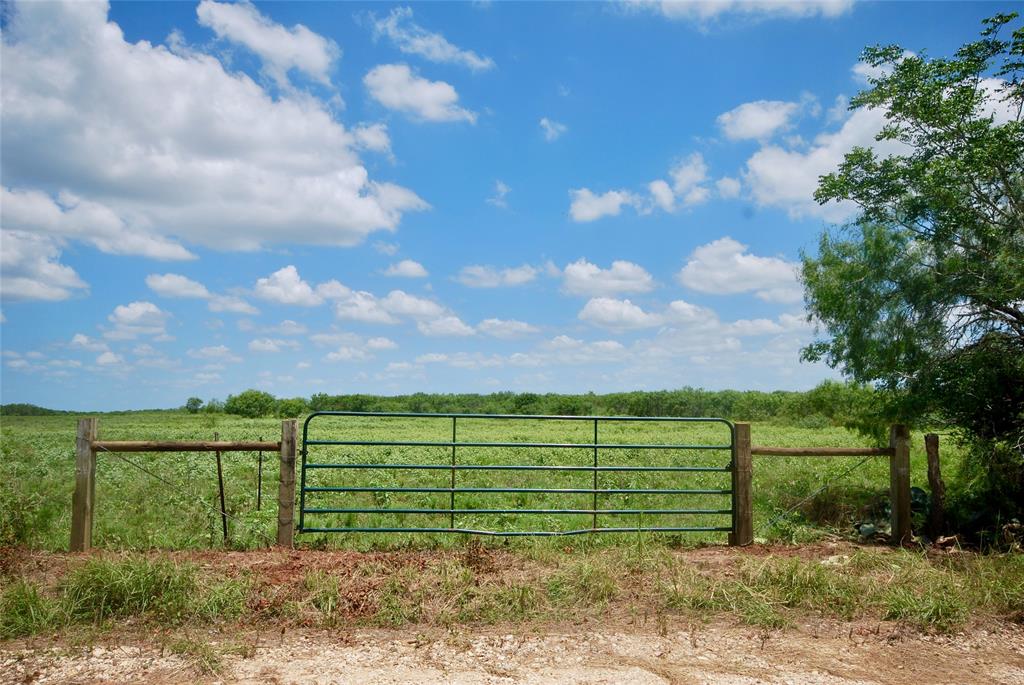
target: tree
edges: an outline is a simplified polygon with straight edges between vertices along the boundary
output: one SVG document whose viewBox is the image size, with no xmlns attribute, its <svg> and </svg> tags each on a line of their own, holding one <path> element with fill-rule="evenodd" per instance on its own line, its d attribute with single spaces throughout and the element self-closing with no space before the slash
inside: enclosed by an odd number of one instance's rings
<svg viewBox="0 0 1024 685">
<path fill-rule="evenodd" d="M 908 420 L 933 413 L 955 424 L 991 455 L 1009 455 L 1019 494 L 1024 494 L 1024 392 L 1005 393 L 1006 384 L 1024 386 L 1024 271 L 1024 81 L 1024 29 L 1018 27 L 1007 41 L 998 34 L 1017 18 L 1016 13 L 986 19 L 980 40 L 963 45 L 952 58 L 931 58 L 893 46 L 866 48 L 862 60 L 878 70 L 868 89 L 851 100 L 851 108 L 882 108 L 887 121 L 876 140 L 896 142 L 900 153 L 882 157 L 871 148 L 854 148 L 836 171 L 821 178 L 815 197 L 820 203 L 839 200 L 853 201 L 862 211 L 853 224 L 822 236 L 817 256 L 803 256 L 803 275 L 809 311 L 830 335 L 804 349 L 805 359 L 826 361 L 858 382 L 873 383 L 886 391 L 888 416 Z M 1002 400 L 1012 403 L 999 409 L 998 428 L 993 429 L 993 407 Z M 992 457 L 986 467 L 1005 473 L 1007 464 Z M 992 365 L 995 360 L 1019 360 L 1015 363 Z"/>
<path fill-rule="evenodd" d="M 238 415 L 249 418 L 255 418 L 270 415 L 274 410 L 276 401 L 273 395 L 262 391 L 250 389 L 235 395 L 229 395 L 224 404 L 224 412 L 231 414 Z"/>
<path fill-rule="evenodd" d="M 203 399 L 196 397 L 189 397 L 185 403 L 184 408 L 188 413 L 193 414 L 199 413 L 203 405 Z"/>
</svg>

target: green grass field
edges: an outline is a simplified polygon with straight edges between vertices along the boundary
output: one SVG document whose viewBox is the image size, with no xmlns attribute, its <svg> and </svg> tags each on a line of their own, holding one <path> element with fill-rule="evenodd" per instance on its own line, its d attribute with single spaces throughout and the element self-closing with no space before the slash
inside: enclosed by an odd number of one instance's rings
<svg viewBox="0 0 1024 685">
<path fill-rule="evenodd" d="M 213 453 L 100 454 L 98 458 L 94 545 L 108 549 L 213 548 L 222 546 L 215 460 Z M 888 461 L 876 457 L 855 468 L 860 458 L 754 458 L 755 535 L 770 541 L 802 542 L 830 533 L 851 535 L 853 521 L 883 517 L 888 484 Z M 0 531 L 4 543 L 20 543 L 43 550 L 66 550 L 69 536 L 76 417 L 3 417 L 0 471 Z M 101 415 L 99 425 L 101 440 L 211 440 L 217 432 L 222 440 L 278 440 L 280 420 L 161 412 Z M 244 452 L 222 454 L 230 527 L 230 548 L 253 548 L 267 545 L 275 537 L 278 455 L 264 454 L 262 508 L 256 509 L 258 455 Z M 450 419 L 384 419 L 320 417 L 312 425 L 310 438 L 329 440 L 450 441 Z M 592 422 L 463 420 L 458 427 L 459 442 L 592 442 Z M 728 444 L 728 430 L 721 424 L 627 423 L 600 423 L 599 443 Z M 307 485 L 414 487 L 447 487 L 451 482 L 448 470 L 399 471 L 351 469 L 308 471 Z M 451 464 L 450 447 L 310 447 L 310 461 L 340 463 L 402 463 Z M 464 536 L 445 534 L 332 533 L 299 535 L 299 546 L 365 549 L 464 545 Z M 458 448 L 459 464 L 591 465 L 594 451 L 586 449 L 516 448 Z M 326 508 L 448 509 L 448 493 L 369 492 L 311 494 L 308 506 Z M 461 471 L 457 483 L 461 487 L 590 488 L 592 472 Z M 662 473 L 604 472 L 599 475 L 599 488 L 728 489 L 729 473 L 710 472 Z M 474 493 L 457 495 L 456 509 L 591 509 L 590 494 Z M 755 422 L 752 431 L 754 444 L 774 446 L 869 446 L 864 438 L 840 428 L 807 428 Z M 561 530 L 590 527 L 591 515 L 459 514 L 455 524 L 462 528 L 517 530 Z M 601 465 L 728 465 L 727 451 L 608 449 L 599 453 Z M 728 495 L 601 495 L 600 509 L 728 509 Z M 448 514 L 349 514 L 310 516 L 305 525 L 329 527 L 448 527 Z M 601 527 L 666 526 L 728 527 L 728 514 L 646 516 L 602 514 L 598 520 Z M 686 545 L 726 541 L 725 532 L 650 534 L 650 542 Z M 922 435 L 913 434 L 912 485 L 927 487 Z M 573 544 L 600 545 L 633 542 L 635 535 L 611 534 L 577 539 Z M 948 440 L 942 448 L 944 474 L 955 477 L 960 455 Z M 516 540 L 508 544 L 540 544 L 537 540 Z M 827 483 L 825 490 L 803 501 Z"/>
</svg>

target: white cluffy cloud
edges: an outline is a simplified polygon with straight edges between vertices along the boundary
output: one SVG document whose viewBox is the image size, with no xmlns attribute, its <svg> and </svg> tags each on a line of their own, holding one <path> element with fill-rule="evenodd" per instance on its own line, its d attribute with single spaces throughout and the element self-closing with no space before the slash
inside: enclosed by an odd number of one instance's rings
<svg viewBox="0 0 1024 685">
<path fill-rule="evenodd" d="M 404 213 L 429 207 L 409 189 L 372 179 L 354 151 L 359 141 L 333 115 L 329 106 L 311 94 L 284 89 L 275 96 L 243 73 L 228 72 L 216 57 L 194 48 L 127 41 L 117 24 L 108 21 L 108 7 L 102 3 L 21 3 L 5 25 L 2 38 L 4 86 L 0 94 L 0 123 L 4 139 L 4 184 L 14 192 L 31 193 L 31 212 L 22 216 L 26 230 L 90 242 L 105 251 L 170 259 L 193 258 L 178 240 L 219 248 L 251 250 L 275 242 L 344 246 L 358 244 L 373 230 L 395 230 Z M 45 196 L 37 182 L 42 169 L 48 181 Z"/>
<path fill-rule="evenodd" d="M 232 295 L 215 294 L 210 292 L 203 284 L 178 274 L 168 273 L 166 274 L 151 274 L 146 277 L 145 281 L 148 287 L 160 296 L 172 298 L 189 298 L 206 300 L 208 309 L 213 312 L 224 312 L 253 315 L 258 314 L 259 310 L 240 297 Z"/>
<path fill-rule="evenodd" d="M 414 74 L 407 64 L 386 64 L 375 67 L 366 74 L 363 81 L 371 96 L 378 102 L 389 109 L 406 112 L 421 120 L 433 122 L 464 121 L 475 123 L 477 114 L 458 105 L 459 97 L 454 87 L 443 81 L 431 81 Z"/>
<path fill-rule="evenodd" d="M 502 209 L 507 209 L 508 205 L 506 197 L 511 191 L 511 188 L 505 183 L 499 179 L 495 184 L 495 194 L 486 200 L 487 203 Z"/>
<path fill-rule="evenodd" d="M 533 281 L 539 272 L 538 268 L 525 264 L 518 267 L 510 267 L 501 269 L 486 265 L 471 265 L 462 268 L 455 280 L 464 285 L 475 288 L 493 288 L 503 286 L 517 286 Z"/>
<path fill-rule="evenodd" d="M 623 189 L 608 191 L 599 195 L 586 188 L 570 190 L 570 215 L 574 221 L 581 222 L 593 221 L 606 216 L 618 216 L 624 206 L 630 206 L 642 214 L 649 214 L 655 207 L 667 212 L 674 212 L 680 207 L 691 207 L 707 201 L 712 194 L 707 185 L 708 169 L 701 153 L 695 152 L 679 160 L 670 167 L 668 174 L 669 180 L 657 179 L 648 183 L 646 197 Z"/>
<path fill-rule="evenodd" d="M 170 315 L 149 301 L 135 301 L 125 305 L 118 305 L 108 317 L 112 327 L 104 332 L 105 337 L 112 340 L 126 340 L 135 339 L 140 336 L 153 336 L 158 340 L 165 340 L 170 339 L 166 332 L 166 324 Z"/>
<path fill-rule="evenodd" d="M 563 290 L 568 294 L 588 296 L 608 295 L 622 293 L 644 293 L 653 289 L 654 281 L 650 273 L 637 264 L 622 260 L 615 260 L 609 269 L 602 269 L 582 258 L 575 262 L 568 264 L 563 271 Z"/>
<path fill-rule="evenodd" d="M 556 140 L 568 131 L 568 127 L 564 124 L 550 119 L 546 117 L 540 119 L 539 123 L 546 141 L 551 142 Z"/>
<path fill-rule="evenodd" d="M 423 278 L 429 275 L 424 266 L 418 262 L 410 259 L 405 259 L 393 264 L 392 264 L 383 272 L 386 276 L 410 278 Z"/>
<path fill-rule="evenodd" d="M 746 246 L 728 236 L 696 248 L 676 276 L 680 283 L 699 292 L 715 294 L 734 294 L 752 292 L 760 299 L 771 302 L 795 303 L 802 299 L 802 291 L 798 277 L 799 264 L 774 257 L 762 257 L 748 253 Z"/>
<path fill-rule="evenodd" d="M 701 25 L 705 25 L 726 15 L 734 15 L 756 19 L 783 18 L 803 18 L 819 16 L 831 18 L 847 13 L 853 5 L 853 0 L 626 0 L 626 8 L 649 11 L 663 16 L 668 19 L 691 21 Z"/>
<path fill-rule="evenodd" d="M 295 266 L 289 265 L 264 278 L 258 279 L 254 288 L 254 295 L 262 299 L 282 304 L 305 306 L 315 306 L 323 303 L 323 296 L 318 293 L 305 281 L 301 278 Z"/>
<path fill-rule="evenodd" d="M 88 286 L 71 267 L 60 263 L 60 242 L 55 238 L 19 231 L 3 230 L 0 234 L 2 245 L 0 252 L 0 296 L 6 300 L 33 300 L 56 301 L 68 299 L 78 292 L 87 291 Z"/>
<path fill-rule="evenodd" d="M 794 102 L 772 101 L 760 100 L 742 104 L 734 109 L 719 115 L 716 121 L 726 137 L 731 140 L 763 140 L 788 127 L 791 119 L 799 109 L 799 104 Z"/>
<path fill-rule="evenodd" d="M 200 24 L 213 30 L 219 37 L 244 46 L 260 57 L 265 72 L 282 87 L 288 85 L 287 71 L 294 69 L 323 84 L 330 84 L 329 72 L 333 63 L 340 55 L 340 51 L 334 42 L 299 24 L 289 29 L 272 21 L 247 2 L 233 3 L 221 3 L 214 0 L 202 0 L 197 8 L 197 16 Z"/>
<path fill-rule="evenodd" d="M 490 318 L 483 321 L 478 324 L 477 329 L 482 333 L 489 336 L 501 339 L 513 339 L 539 332 L 538 328 L 525 322 L 514 320 L 505 320 L 494 318 Z"/>
<path fill-rule="evenodd" d="M 633 303 L 628 299 L 622 300 L 606 297 L 597 297 L 589 300 L 579 313 L 578 318 L 599 327 L 615 330 L 621 330 L 645 328 L 660 325 L 663 319 L 659 315 L 646 312 L 639 306 Z"/>
<path fill-rule="evenodd" d="M 451 43 L 441 34 L 428 31 L 413 21 L 413 10 L 408 7 L 396 7 L 386 17 L 378 18 L 370 13 L 371 25 L 375 39 L 385 36 L 395 44 L 403 53 L 417 55 L 433 62 L 457 64 L 475 71 L 488 70 L 496 66 L 491 58 L 483 57 L 472 51 L 461 49 Z"/>
<path fill-rule="evenodd" d="M 570 217 L 577 222 L 590 222 L 606 216 L 616 216 L 620 214 L 623 206 L 635 206 L 638 202 L 638 198 L 626 190 L 611 190 L 599 195 L 586 188 L 569 190 L 571 200 L 570 209 Z"/>
</svg>

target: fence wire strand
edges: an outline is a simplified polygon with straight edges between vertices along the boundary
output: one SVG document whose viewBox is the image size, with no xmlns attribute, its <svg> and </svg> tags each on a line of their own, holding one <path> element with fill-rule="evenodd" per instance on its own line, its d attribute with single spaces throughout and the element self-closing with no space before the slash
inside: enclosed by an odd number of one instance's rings
<svg viewBox="0 0 1024 685">
<path fill-rule="evenodd" d="M 194 499 L 190 500 L 177 498 L 170 493 L 171 501 L 186 510 L 197 504 L 219 515 L 223 515 L 233 522 L 245 527 L 245 522 L 235 516 L 207 503 L 193 491 L 192 495 Z M 180 484 L 173 483 L 156 473 L 125 457 L 122 453 L 114 452 L 100 445 L 99 449 L 107 454 L 112 455 L 171 488 L 179 488 Z M 248 526 L 251 531 L 255 533 L 266 542 L 268 546 L 273 546 L 276 540 L 254 526 Z"/>
<path fill-rule="evenodd" d="M 759 526 L 760 531 L 770 530 L 777 523 L 786 517 L 801 506 L 809 501 L 819 494 L 824 491 L 837 481 L 853 472 L 861 466 L 875 457 L 869 456 L 864 458 L 845 471 L 825 482 L 825 484 L 796 503 L 772 519 L 766 524 Z"/>
</svg>

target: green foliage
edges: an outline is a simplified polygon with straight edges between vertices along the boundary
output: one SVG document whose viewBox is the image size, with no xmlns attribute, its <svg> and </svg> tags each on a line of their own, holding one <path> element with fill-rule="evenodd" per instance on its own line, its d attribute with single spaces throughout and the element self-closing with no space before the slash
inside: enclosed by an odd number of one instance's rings
<svg viewBox="0 0 1024 685">
<path fill-rule="evenodd" d="M 40 593 L 35 585 L 19 579 L 7 586 L 0 594 L 0 640 L 31 635 L 45 631 L 53 627 L 56 619 L 58 610 L 54 602 Z"/>
<path fill-rule="evenodd" d="M 31 404 L 23 403 L 11 403 L 0 405 L 0 416 L 42 416 L 67 414 L 68 412 L 50 409 Z"/>
<path fill-rule="evenodd" d="M 70 619 L 98 623 L 108 619 L 150 613 L 164 620 L 177 621 L 184 618 L 198 589 L 193 568 L 162 561 L 151 562 L 145 559 L 130 559 L 123 561 L 112 561 L 97 559 L 88 561 L 68 574 L 63 585 L 64 608 Z"/>
<path fill-rule="evenodd" d="M 183 408 L 190 414 L 194 414 L 199 413 L 203 406 L 203 402 L 201 398 L 197 397 L 189 397 L 187 400 Z"/>
<path fill-rule="evenodd" d="M 899 144 L 897 154 L 882 155 L 866 147 L 850 151 L 836 172 L 822 177 L 815 197 L 819 202 L 852 201 L 863 211 L 855 223 L 821 238 L 817 256 L 802 257 L 808 307 L 831 336 L 804 349 L 805 359 L 826 361 L 859 383 L 874 383 L 884 389 L 873 411 L 878 423 L 935 418 L 962 428 L 965 439 L 990 456 L 977 462 L 990 487 L 1002 482 L 1000 496 L 988 498 L 988 508 L 1001 516 L 1020 515 L 1024 496 L 1024 262 L 1024 86 L 1024 28 L 1017 28 L 1008 40 L 999 35 L 1018 15 L 1008 14 L 987 19 L 980 40 L 963 45 L 952 58 L 929 58 L 894 45 L 868 48 L 861 59 L 879 70 L 869 89 L 852 99 L 851 108 L 884 108 L 887 121 L 877 140 Z"/>
<path fill-rule="evenodd" d="M 304 398 L 296 397 L 298 398 L 284 399 L 284 398 L 275 400 L 275 415 L 280 418 L 296 418 L 307 412 L 307 402 Z"/>
<path fill-rule="evenodd" d="M 266 392 L 250 389 L 242 392 L 237 395 L 229 395 L 224 404 L 224 411 L 229 414 L 237 415 L 248 418 L 256 418 L 270 415 L 275 409 L 276 401 L 273 395 Z"/>
</svg>

